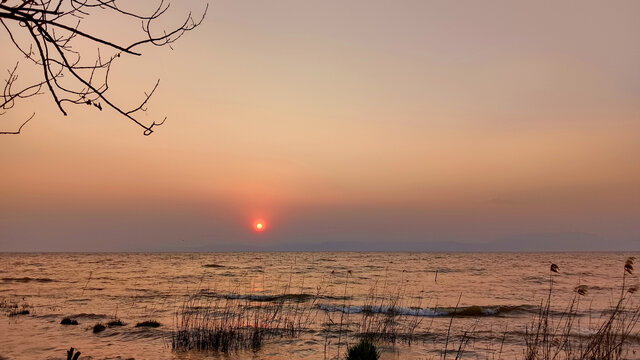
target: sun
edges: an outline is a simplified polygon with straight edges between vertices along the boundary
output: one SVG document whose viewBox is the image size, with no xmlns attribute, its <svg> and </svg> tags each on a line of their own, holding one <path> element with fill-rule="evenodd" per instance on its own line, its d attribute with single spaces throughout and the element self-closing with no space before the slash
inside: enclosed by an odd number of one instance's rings
<svg viewBox="0 0 640 360">
<path fill-rule="evenodd" d="M 254 222 L 254 230 L 257 232 L 262 232 L 265 230 L 266 226 L 265 221 L 260 219 Z"/>
</svg>

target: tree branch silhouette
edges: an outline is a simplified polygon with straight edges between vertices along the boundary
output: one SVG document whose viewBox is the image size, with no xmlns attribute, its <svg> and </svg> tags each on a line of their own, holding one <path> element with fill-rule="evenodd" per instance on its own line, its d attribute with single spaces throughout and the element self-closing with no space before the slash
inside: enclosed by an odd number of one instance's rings
<svg viewBox="0 0 640 360">
<path fill-rule="evenodd" d="M 148 44 L 159 47 L 169 46 L 185 34 L 199 26 L 203 21 L 208 9 L 207 4 L 201 16 L 195 19 L 190 12 L 185 20 L 170 30 L 154 30 L 157 22 L 170 9 L 170 3 L 160 0 L 155 8 L 147 15 L 125 9 L 118 0 L 0 0 L 0 23 L 14 46 L 23 55 L 27 62 L 40 68 L 41 76 L 24 84 L 19 84 L 19 62 L 9 71 L 0 98 L 0 117 L 14 107 L 17 101 L 48 92 L 62 114 L 67 116 L 66 105 L 91 106 L 101 111 L 105 108 L 110 108 L 123 117 L 144 128 L 144 135 L 150 135 L 156 126 L 162 125 L 167 118 L 147 124 L 139 119 L 139 114 L 146 111 L 146 105 L 159 86 L 159 79 L 135 106 L 127 108 L 115 101 L 109 92 L 109 76 L 112 64 L 123 55 L 140 56 L 139 48 Z M 119 19 L 128 19 L 142 23 L 138 39 L 125 44 L 112 41 L 103 36 L 84 29 L 82 25 L 101 13 L 118 16 Z M 88 42 L 97 46 L 97 53 L 88 63 L 84 59 L 88 54 L 74 46 L 78 40 Z M 19 134 L 24 126 L 34 117 L 35 113 L 24 121 L 17 131 L 0 131 L 0 134 Z M 102 52 L 109 49 L 110 55 L 103 57 Z"/>
</svg>

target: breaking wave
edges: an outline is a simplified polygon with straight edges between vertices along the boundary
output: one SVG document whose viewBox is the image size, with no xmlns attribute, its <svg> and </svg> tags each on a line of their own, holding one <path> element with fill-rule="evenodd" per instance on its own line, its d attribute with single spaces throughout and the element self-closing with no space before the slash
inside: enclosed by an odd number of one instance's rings
<svg viewBox="0 0 640 360">
<path fill-rule="evenodd" d="M 38 282 L 43 283 L 54 282 L 57 281 L 49 278 L 39 278 L 23 277 L 19 278 L 15 277 L 4 277 L 3 276 L 2 281 L 7 282 L 19 282 L 23 283 L 32 282 Z"/>
<path fill-rule="evenodd" d="M 258 302 L 277 302 L 281 301 L 296 302 L 304 302 L 311 301 L 315 299 L 334 300 L 343 300 L 351 298 L 349 297 L 320 295 L 320 296 L 314 294 L 298 293 L 276 294 L 222 294 L 204 291 L 200 291 L 200 295 L 207 297 L 235 300 L 246 300 Z"/>
<path fill-rule="evenodd" d="M 509 313 L 529 313 L 538 311 L 536 307 L 527 305 L 513 306 L 473 306 L 454 308 L 413 308 L 386 306 L 344 306 L 328 304 L 318 304 L 318 307 L 322 310 L 330 312 L 343 312 L 347 314 L 372 313 L 391 314 L 410 316 L 438 317 L 449 316 L 467 316 L 471 317 L 490 316 L 500 316 Z"/>
</svg>

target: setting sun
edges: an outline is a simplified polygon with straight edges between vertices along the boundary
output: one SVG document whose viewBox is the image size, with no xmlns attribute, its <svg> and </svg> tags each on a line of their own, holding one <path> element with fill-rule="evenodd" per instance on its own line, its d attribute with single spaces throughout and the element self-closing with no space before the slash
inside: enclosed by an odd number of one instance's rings
<svg viewBox="0 0 640 360">
<path fill-rule="evenodd" d="M 256 220 L 254 224 L 254 230 L 257 232 L 261 232 L 265 230 L 265 222 L 262 220 Z"/>
</svg>

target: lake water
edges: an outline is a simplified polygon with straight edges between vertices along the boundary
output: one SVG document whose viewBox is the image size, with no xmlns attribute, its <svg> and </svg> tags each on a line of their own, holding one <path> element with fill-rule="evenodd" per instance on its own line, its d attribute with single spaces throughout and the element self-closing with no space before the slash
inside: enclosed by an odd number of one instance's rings
<svg viewBox="0 0 640 360">
<path fill-rule="evenodd" d="M 439 358 L 446 342 L 451 350 L 464 343 L 462 358 L 477 359 L 522 358 L 525 328 L 532 320 L 549 291 L 552 262 L 560 267 L 553 275 L 552 309 L 561 312 L 575 295 L 576 285 L 587 285 L 587 294 L 579 297 L 582 320 L 575 331 L 588 333 L 620 294 L 625 260 L 636 253 L 319 253 L 172 253 L 150 254 L 117 253 L 99 254 L 0 254 L 0 301 L 3 313 L 28 310 L 29 314 L 2 317 L 0 324 L 0 359 L 65 359 L 67 348 L 74 347 L 92 359 L 329 359 L 344 356 L 345 348 L 354 342 L 366 315 L 386 314 L 392 306 L 394 315 L 388 325 L 400 334 L 411 329 L 411 343 L 399 337 L 396 342 L 380 342 L 383 359 L 422 359 Z M 268 338 L 258 350 L 237 350 L 226 352 L 172 351 L 171 337 L 179 323 L 184 302 L 195 297 L 199 309 L 230 304 L 255 307 L 276 303 L 290 314 L 303 314 L 300 331 L 293 337 L 285 335 Z M 107 323 L 117 317 L 126 324 L 94 334 L 92 330 L 96 323 Z M 162 323 L 156 328 L 134 326 L 147 319 Z M 626 275 L 626 286 L 638 284 L 638 276 Z M 60 325 L 64 316 L 76 320 L 78 325 Z"/>
</svg>

